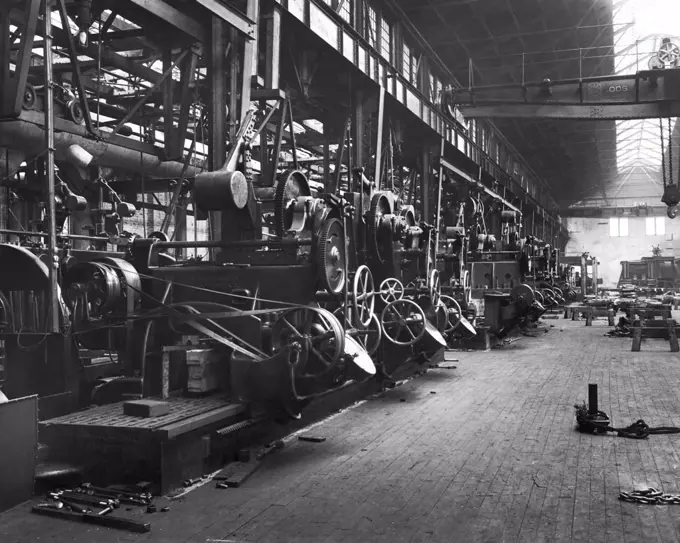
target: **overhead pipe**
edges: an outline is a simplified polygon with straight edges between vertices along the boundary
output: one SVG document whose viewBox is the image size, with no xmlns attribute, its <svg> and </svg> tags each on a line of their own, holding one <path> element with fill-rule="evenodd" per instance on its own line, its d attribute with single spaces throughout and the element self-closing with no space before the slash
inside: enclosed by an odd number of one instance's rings
<svg viewBox="0 0 680 543">
<path fill-rule="evenodd" d="M 60 161 L 69 160 L 68 150 L 73 144 L 80 147 L 92 156 L 91 165 L 126 170 L 132 172 L 138 172 L 152 177 L 167 178 L 177 178 L 181 176 L 184 166 L 181 162 L 173 161 L 163 161 L 158 156 L 148 153 L 131 149 L 109 142 L 95 140 L 79 135 L 66 132 L 54 132 L 55 159 Z M 0 123 L 0 146 L 24 151 L 27 157 L 36 156 L 44 151 L 45 141 L 45 132 L 42 125 L 22 120 L 14 120 Z M 203 170 L 193 166 L 188 166 L 185 173 L 185 178 L 192 178 Z"/>
</svg>

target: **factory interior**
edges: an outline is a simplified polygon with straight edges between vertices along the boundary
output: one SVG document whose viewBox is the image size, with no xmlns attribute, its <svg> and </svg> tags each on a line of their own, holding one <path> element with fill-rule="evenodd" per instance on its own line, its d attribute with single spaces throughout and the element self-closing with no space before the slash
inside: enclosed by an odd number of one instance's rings
<svg viewBox="0 0 680 543">
<path fill-rule="evenodd" d="M 672 0 L 0 0 L 0 542 L 165 543 L 631 542 L 680 541 L 680 203 L 680 2 Z"/>
</svg>

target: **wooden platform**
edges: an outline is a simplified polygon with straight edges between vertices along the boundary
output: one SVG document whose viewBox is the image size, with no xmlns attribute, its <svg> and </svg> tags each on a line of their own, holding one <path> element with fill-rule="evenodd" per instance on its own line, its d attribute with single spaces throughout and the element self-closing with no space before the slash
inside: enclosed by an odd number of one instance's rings
<svg viewBox="0 0 680 543">
<path fill-rule="evenodd" d="M 239 489 L 218 490 L 210 483 L 172 504 L 170 512 L 142 516 L 153 524 L 151 533 L 142 536 L 81 526 L 53 519 L 30 516 L 24 506 L 0 516 L 0 542 L 27 543 L 39 540 L 101 543 L 147 541 L 168 543 L 245 542 L 333 542 L 359 543 L 513 541 L 671 542 L 680 540 L 680 505 L 655 506 L 624 503 L 617 499 L 619 492 L 650 485 L 669 493 L 680 493 L 680 435 L 653 436 L 642 441 L 606 436 L 583 435 L 575 431 L 574 404 L 587 399 L 587 383 L 599 384 L 601 409 L 609 414 L 615 425 L 626 425 L 642 417 L 649 425 L 680 425 L 680 358 L 664 350 L 663 341 L 650 339 L 645 352 L 630 353 L 630 338 L 606 338 L 607 321 L 596 320 L 591 328 L 565 319 L 545 322 L 556 326 L 539 338 L 526 338 L 491 352 L 448 352 L 458 369 L 432 369 L 424 376 L 370 399 L 305 432 L 327 440 L 319 444 L 290 439 L 284 450 L 266 458 L 260 469 Z"/>
<path fill-rule="evenodd" d="M 212 452 L 211 441 L 202 441 L 204 435 L 209 436 L 217 428 L 242 420 L 245 410 L 244 406 L 231 404 L 223 397 L 203 398 L 169 398 L 165 400 L 169 405 L 170 412 L 162 416 L 147 418 L 124 415 L 122 402 L 92 408 L 42 422 L 40 430 L 40 441 L 48 446 L 50 459 L 56 461 L 67 461 L 83 467 L 86 471 L 88 478 L 97 484 L 108 484 L 124 479 L 139 478 L 152 482 L 165 492 L 182 483 L 185 478 L 194 477 L 202 473 Z"/>
</svg>

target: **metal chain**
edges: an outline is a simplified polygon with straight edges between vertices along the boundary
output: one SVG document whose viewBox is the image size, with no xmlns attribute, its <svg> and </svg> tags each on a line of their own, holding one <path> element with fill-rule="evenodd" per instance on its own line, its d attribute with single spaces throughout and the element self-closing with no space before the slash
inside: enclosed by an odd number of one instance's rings
<svg viewBox="0 0 680 543">
<path fill-rule="evenodd" d="M 676 494 L 666 494 L 651 487 L 643 490 L 637 490 L 629 492 L 621 492 L 619 495 L 619 500 L 625 501 L 631 503 L 659 505 L 663 505 L 680 504 L 680 495 Z"/>
<path fill-rule="evenodd" d="M 662 118 L 659 118 L 660 132 L 661 153 L 662 163 L 661 162 L 662 170 L 662 174 L 663 188 L 665 189 L 667 185 L 666 166 L 665 159 L 664 140 L 665 138 Z"/>
<path fill-rule="evenodd" d="M 668 161 L 669 171 L 669 184 L 673 186 L 673 173 L 672 150 L 672 128 L 671 119 L 669 116 L 668 121 L 668 147 L 669 157 Z"/>
</svg>

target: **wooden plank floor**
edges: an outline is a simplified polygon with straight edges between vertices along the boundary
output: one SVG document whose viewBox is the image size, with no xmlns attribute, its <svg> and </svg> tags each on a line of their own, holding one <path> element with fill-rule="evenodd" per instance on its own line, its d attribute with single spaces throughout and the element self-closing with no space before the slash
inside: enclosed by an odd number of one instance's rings
<svg viewBox="0 0 680 543">
<path fill-rule="evenodd" d="M 0 516 L 0 542 L 13 543 L 40 541 L 99 542 L 151 541 L 168 543 L 245 542 L 360 543 L 364 542 L 581 541 L 680 541 L 680 505 L 654 506 L 622 503 L 617 498 L 620 491 L 650 485 L 670 493 L 680 493 L 680 436 L 654 436 L 642 441 L 606 436 L 581 435 L 575 431 L 574 403 L 587 399 L 587 383 L 597 383 L 600 388 L 600 408 L 609 414 L 615 425 L 625 425 L 641 418 L 651 425 L 680 425 L 680 358 L 661 340 L 646 340 L 640 353 L 630 353 L 631 339 L 606 338 L 606 320 L 596 320 L 593 327 L 563 319 L 546 321 L 551 331 L 539 338 L 525 338 L 490 353 L 470 352 L 448 353 L 459 360 L 456 370 L 437 369 L 326 421 L 308 433 L 328 438 L 323 444 L 290 440 L 284 450 L 268 457 L 260 470 L 239 489 L 219 490 L 210 483 L 173 504 L 170 512 L 143 516 L 153 524 L 152 533 L 141 536 L 112 530 L 90 529 L 67 522 L 28 515 L 24 506 Z"/>
</svg>

